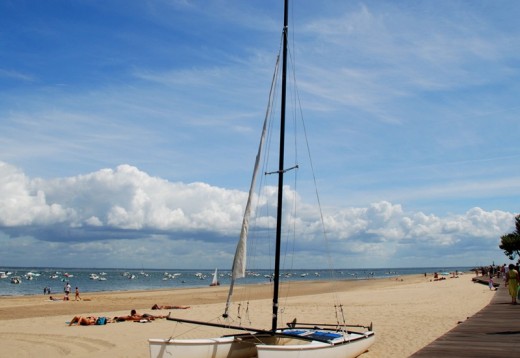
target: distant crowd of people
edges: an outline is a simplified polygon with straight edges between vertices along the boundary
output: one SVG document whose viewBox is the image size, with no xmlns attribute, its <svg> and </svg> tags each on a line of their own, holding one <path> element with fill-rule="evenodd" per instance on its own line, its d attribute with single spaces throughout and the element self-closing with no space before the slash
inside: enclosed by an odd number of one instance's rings
<svg viewBox="0 0 520 358">
<path fill-rule="evenodd" d="M 519 271 L 519 261 L 516 265 L 512 263 L 508 265 L 505 264 L 501 265 L 493 265 L 478 268 L 474 268 L 476 276 L 489 276 L 489 286 L 491 290 L 496 289 L 493 279 L 496 278 L 498 279 L 503 278 L 505 285 L 508 289 L 509 294 L 511 297 L 511 303 L 515 305 L 520 298 Z"/>
<path fill-rule="evenodd" d="M 492 265 L 486 266 L 482 266 L 474 269 L 476 276 L 479 276 L 479 274 L 482 276 L 496 277 L 497 278 L 504 277 L 506 272 L 508 271 L 508 266 L 505 264 L 501 265 L 497 265 L 493 264 Z"/>
</svg>

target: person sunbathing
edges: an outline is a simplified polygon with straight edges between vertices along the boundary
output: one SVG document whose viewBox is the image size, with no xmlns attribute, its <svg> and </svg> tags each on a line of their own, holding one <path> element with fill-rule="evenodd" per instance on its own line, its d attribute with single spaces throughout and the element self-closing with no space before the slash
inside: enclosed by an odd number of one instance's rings
<svg viewBox="0 0 520 358">
<path fill-rule="evenodd" d="M 185 306 L 167 305 L 160 305 L 154 304 L 151 309 L 153 310 L 170 309 L 188 309 L 191 307 L 189 306 Z"/>
<path fill-rule="evenodd" d="M 147 321 L 151 321 L 157 319 L 161 319 L 166 317 L 168 316 L 162 315 L 151 315 L 146 313 L 142 314 L 138 314 L 135 309 L 131 309 L 130 315 L 126 316 L 114 317 L 114 321 L 120 322 L 127 321 L 132 321 L 137 322 L 145 320 Z"/>
<path fill-rule="evenodd" d="M 73 324 L 86 326 L 89 325 L 95 325 L 97 320 L 97 317 L 87 316 L 89 317 L 78 316 L 76 316 L 70 321 L 69 326 L 72 326 Z"/>
<path fill-rule="evenodd" d="M 114 321 L 113 320 L 102 317 L 89 316 L 85 317 L 81 316 L 76 316 L 70 321 L 69 326 L 72 326 L 73 324 L 85 326 L 92 325 L 104 325 L 107 323 L 111 323 Z"/>
</svg>

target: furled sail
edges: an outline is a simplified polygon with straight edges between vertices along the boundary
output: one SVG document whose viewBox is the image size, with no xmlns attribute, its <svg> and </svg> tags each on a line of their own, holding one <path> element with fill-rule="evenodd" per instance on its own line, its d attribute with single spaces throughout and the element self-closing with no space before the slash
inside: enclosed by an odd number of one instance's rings
<svg viewBox="0 0 520 358">
<path fill-rule="evenodd" d="M 267 124 L 269 120 L 269 116 L 271 111 L 271 106 L 273 95 L 279 64 L 279 58 L 278 56 L 272 81 L 269 99 L 269 104 L 267 108 L 257 153 L 247 201 L 244 213 L 240 235 L 240 237 L 236 249 L 232 269 L 232 276 L 225 309 L 223 316 L 227 317 L 233 291 L 235 280 L 241 278 L 245 277 L 246 273 L 247 245 L 247 240 L 252 201 L 256 185 L 256 181 L 260 166 L 263 148 L 267 131 Z"/>
</svg>

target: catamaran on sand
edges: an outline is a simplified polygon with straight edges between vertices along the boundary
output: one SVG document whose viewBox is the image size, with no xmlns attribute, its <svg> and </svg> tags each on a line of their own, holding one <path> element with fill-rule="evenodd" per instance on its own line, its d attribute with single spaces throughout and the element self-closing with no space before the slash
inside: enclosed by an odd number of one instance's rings
<svg viewBox="0 0 520 358">
<path fill-rule="evenodd" d="M 336 310 L 340 310 L 335 323 L 301 323 L 295 319 L 288 323 L 286 327 L 278 327 L 279 305 L 282 228 L 283 189 L 284 173 L 298 169 L 298 164 L 288 169 L 284 166 L 286 87 L 288 53 L 288 0 L 284 0 L 284 24 L 282 34 L 282 61 L 280 131 L 278 170 L 270 173 L 278 176 L 278 185 L 276 215 L 274 271 L 272 278 L 273 290 L 272 321 L 270 329 L 247 327 L 232 320 L 229 313 L 235 280 L 246 276 L 246 254 L 252 199 L 255 189 L 260 160 L 264 146 L 267 129 L 268 115 L 266 115 L 252 179 L 249 196 L 245 210 L 241 232 L 234 259 L 229 293 L 222 320 L 218 322 L 206 322 L 170 317 L 166 318 L 172 321 L 204 327 L 214 327 L 230 330 L 233 334 L 213 338 L 191 339 L 168 338 L 164 339 L 149 339 L 150 357 L 155 358 L 163 357 L 204 358 L 244 358 L 248 357 L 269 358 L 342 358 L 357 357 L 367 350 L 375 342 L 375 336 L 371 326 L 349 325 L 343 318 L 342 306 L 335 306 Z M 277 61 L 269 103 L 272 103 L 273 90 L 279 61 Z"/>
</svg>

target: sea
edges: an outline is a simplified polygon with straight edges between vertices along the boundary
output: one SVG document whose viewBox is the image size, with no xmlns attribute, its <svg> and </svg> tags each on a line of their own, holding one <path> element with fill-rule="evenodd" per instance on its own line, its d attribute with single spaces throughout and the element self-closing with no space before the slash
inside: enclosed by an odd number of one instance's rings
<svg viewBox="0 0 520 358">
<path fill-rule="evenodd" d="M 141 291 L 179 288 L 208 287 L 212 281 L 215 269 L 198 270 L 178 269 L 148 269 L 52 268 L 30 267 L 0 267 L 0 296 L 44 295 L 44 287 L 59 298 L 63 294 L 65 285 L 69 283 L 72 287 L 72 293 L 77 286 L 81 294 L 92 292 L 117 291 Z M 452 272 L 469 272 L 472 267 L 417 267 L 409 268 L 339 269 L 334 270 L 312 269 L 304 269 L 284 270 L 280 275 L 283 281 L 347 280 L 360 280 L 397 277 L 424 273 L 431 274 L 435 272 L 446 275 Z M 239 280 L 239 284 L 259 284 L 271 282 L 273 276 L 271 270 L 260 270 L 247 271 L 246 277 Z M 229 270 L 218 270 L 217 277 L 221 286 L 229 285 L 231 274 Z"/>
</svg>

